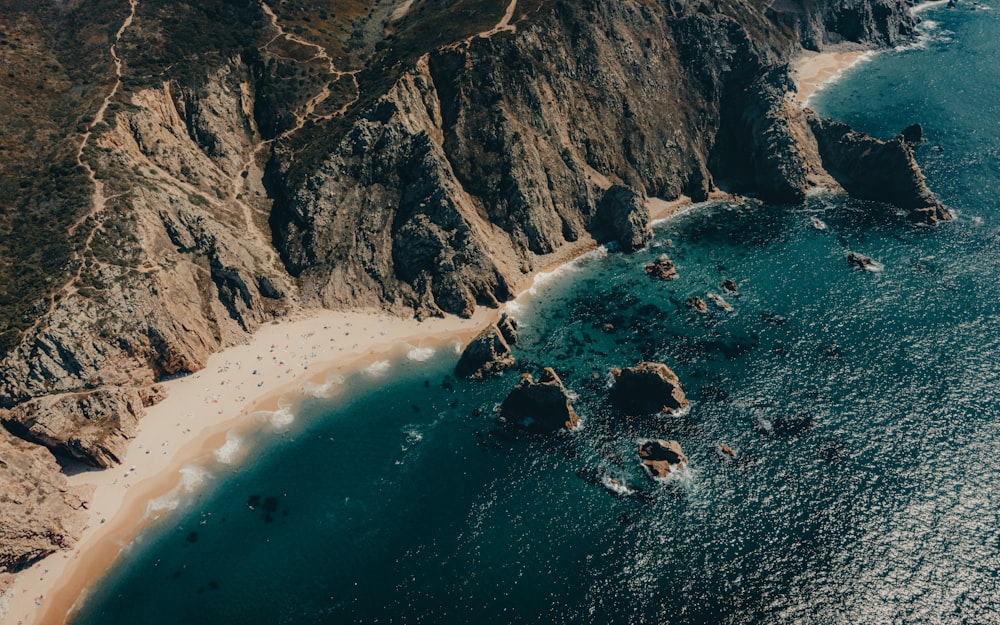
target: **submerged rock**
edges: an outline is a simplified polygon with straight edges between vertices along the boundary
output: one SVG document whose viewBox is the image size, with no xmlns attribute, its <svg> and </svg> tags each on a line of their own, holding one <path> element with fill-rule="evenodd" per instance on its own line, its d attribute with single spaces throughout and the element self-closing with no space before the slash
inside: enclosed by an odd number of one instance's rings
<svg viewBox="0 0 1000 625">
<path fill-rule="evenodd" d="M 686 300 L 685 304 L 690 308 L 700 313 L 706 313 L 708 309 L 707 305 L 703 299 L 697 296 L 695 296 Z"/>
<path fill-rule="evenodd" d="M 882 270 L 882 265 L 871 258 L 862 254 L 855 252 L 848 252 L 846 256 L 848 263 L 859 268 L 869 271 L 877 272 Z"/>
<path fill-rule="evenodd" d="M 615 379 L 610 396 L 612 403 L 621 410 L 629 414 L 641 414 L 660 413 L 673 414 L 688 407 L 689 403 L 682 389 L 678 378 L 671 369 L 664 364 L 652 362 L 642 362 L 635 366 L 622 369 L 612 369 L 611 373 Z"/>
<path fill-rule="evenodd" d="M 492 325 L 484 330 L 470 342 L 464 351 L 455 369 L 456 376 L 470 378 L 480 378 L 491 375 L 498 375 L 514 364 L 515 360 L 511 354 L 511 350 L 502 330 L 497 325 Z"/>
<path fill-rule="evenodd" d="M 723 297 L 715 293 L 710 293 L 707 297 L 712 301 L 714 305 L 723 310 L 727 312 L 733 312 L 734 310 L 733 306 L 728 303 Z"/>
<path fill-rule="evenodd" d="M 688 460 L 684 454 L 680 445 L 676 440 L 653 439 L 640 443 L 638 452 L 643 464 L 655 478 L 663 478 L 686 467 Z"/>
<path fill-rule="evenodd" d="M 722 282 L 721 287 L 724 292 L 734 295 L 738 295 L 738 288 L 736 282 L 731 279 L 727 279 Z"/>
<path fill-rule="evenodd" d="M 654 278 L 665 280 L 671 280 L 677 277 L 678 274 L 674 264 L 666 254 L 662 254 L 651 263 L 645 266 L 645 270 L 646 274 Z"/>
<path fill-rule="evenodd" d="M 579 420 L 571 404 L 568 393 L 557 374 L 550 368 L 545 368 L 539 381 L 535 382 L 530 374 L 524 374 L 502 403 L 500 409 L 501 417 L 507 421 L 537 432 L 550 432 L 565 428 L 571 430 L 578 426 Z"/>
</svg>

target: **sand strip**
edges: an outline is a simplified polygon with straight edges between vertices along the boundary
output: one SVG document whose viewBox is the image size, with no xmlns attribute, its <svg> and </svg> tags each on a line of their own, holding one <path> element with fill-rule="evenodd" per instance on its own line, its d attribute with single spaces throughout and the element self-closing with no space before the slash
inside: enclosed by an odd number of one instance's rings
<svg viewBox="0 0 1000 625">
<path fill-rule="evenodd" d="M 792 63 L 791 74 L 798 90 L 796 98 L 803 107 L 808 106 L 812 97 L 819 91 L 836 81 L 851 67 L 872 57 L 874 52 L 868 51 L 820 52 L 802 51 Z"/>
</svg>

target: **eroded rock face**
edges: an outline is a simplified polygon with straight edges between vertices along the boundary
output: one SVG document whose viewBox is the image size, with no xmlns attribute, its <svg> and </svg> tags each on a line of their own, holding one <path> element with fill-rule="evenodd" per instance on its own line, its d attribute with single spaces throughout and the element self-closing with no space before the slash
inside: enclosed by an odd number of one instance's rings
<svg viewBox="0 0 1000 625">
<path fill-rule="evenodd" d="M 84 509 L 86 494 L 70 490 L 52 454 L 41 447 L 13 438 L 0 427 L 0 576 L 6 572 L 16 572 L 49 554 L 72 545 L 85 526 L 86 516 Z"/>
<path fill-rule="evenodd" d="M 524 374 L 517 385 L 510 392 L 501 405 L 500 411 L 502 418 L 508 422 L 536 432 L 551 432 L 563 429 L 571 430 L 578 426 L 579 420 L 571 404 L 568 393 L 557 374 L 550 368 L 545 368 L 538 382 L 535 382 L 530 374 Z"/>
<path fill-rule="evenodd" d="M 914 158 L 912 149 L 903 135 L 884 141 L 854 131 L 846 124 L 829 120 L 823 120 L 811 115 L 809 121 L 817 140 L 824 167 L 852 196 L 889 203 L 908 211 L 913 221 L 932 225 L 952 218 L 951 212 L 941 204 L 927 186 L 921 171 Z"/>
<path fill-rule="evenodd" d="M 0 409 L 0 420 L 19 435 L 97 467 L 106 468 L 120 464 L 129 439 L 134 436 L 138 422 L 150 401 L 147 397 L 149 390 L 124 387 L 98 389 L 94 391 L 44 396 L 18 405 L 11 409 Z"/>
<path fill-rule="evenodd" d="M 689 403 L 682 389 L 678 378 L 671 369 L 664 364 L 652 362 L 643 362 L 633 367 L 612 370 L 614 381 L 610 397 L 614 405 L 624 412 L 631 415 L 658 413 L 673 414 L 688 407 Z"/>
<path fill-rule="evenodd" d="M 663 478 L 686 467 L 688 460 L 684 454 L 680 445 L 676 440 L 655 439 L 642 442 L 639 446 L 638 453 L 643 464 L 655 478 Z"/>
<path fill-rule="evenodd" d="M 629 187 L 622 185 L 614 185 L 606 191 L 597 208 L 595 230 L 595 238 L 599 241 L 616 241 L 623 251 L 630 252 L 643 248 L 651 238 L 650 215 L 644 197 Z"/>
<path fill-rule="evenodd" d="M 492 375 L 498 375 L 514 364 L 515 360 L 511 354 L 511 350 L 508 342 L 500 328 L 495 325 L 491 325 L 474 338 L 464 350 L 456 367 L 455 374 L 459 377 L 467 377 L 480 378 Z"/>
</svg>

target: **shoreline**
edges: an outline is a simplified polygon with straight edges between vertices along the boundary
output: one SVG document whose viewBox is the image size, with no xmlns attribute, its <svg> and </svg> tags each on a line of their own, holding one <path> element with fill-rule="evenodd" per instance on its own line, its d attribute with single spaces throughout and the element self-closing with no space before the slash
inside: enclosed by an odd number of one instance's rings
<svg viewBox="0 0 1000 625">
<path fill-rule="evenodd" d="M 68 476 L 70 488 L 94 489 L 88 501 L 89 524 L 71 549 L 56 552 L 19 572 L 5 594 L 0 596 L 0 620 L 21 625 L 65 623 L 94 585 L 113 567 L 121 553 L 142 530 L 175 507 L 180 497 L 193 495 L 208 467 L 239 466 L 244 458 L 227 457 L 235 448 L 243 453 L 247 450 L 229 442 L 269 427 L 280 433 L 284 419 L 295 417 L 283 407 L 326 387 L 336 376 L 358 371 L 378 362 L 404 356 L 411 350 L 449 348 L 457 341 L 464 345 L 505 311 L 506 303 L 495 309 L 479 306 L 469 320 L 453 316 L 418 321 L 382 311 L 352 312 L 314 310 L 262 325 L 246 343 L 215 352 L 201 371 L 160 383 L 168 394 L 164 400 L 148 409 L 119 466 L 103 470 L 84 471 Z M 599 248 L 598 242 L 588 237 L 569 243 L 553 253 L 532 258 L 533 269 L 515 284 L 513 301 L 531 290 L 536 281 Z M 694 203 L 684 196 L 672 201 L 649 198 L 650 222 L 663 221 Z"/>
<path fill-rule="evenodd" d="M 801 108 L 810 107 L 812 100 L 817 94 L 838 81 L 850 69 L 873 58 L 877 52 L 873 50 L 864 50 L 828 51 L 818 52 L 803 50 L 791 62 L 791 75 L 797 89 L 795 97 Z"/>
</svg>

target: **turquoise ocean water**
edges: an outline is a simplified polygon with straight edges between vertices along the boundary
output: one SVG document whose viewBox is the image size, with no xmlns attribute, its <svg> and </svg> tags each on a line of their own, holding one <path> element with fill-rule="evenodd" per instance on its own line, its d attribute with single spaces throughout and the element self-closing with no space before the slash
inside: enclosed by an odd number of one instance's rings
<svg viewBox="0 0 1000 625">
<path fill-rule="evenodd" d="M 963 1 L 959 10 L 932 9 L 922 14 L 930 23 L 919 45 L 878 55 L 817 97 L 818 110 L 884 138 L 919 120 L 929 141 L 916 149 L 931 186 L 958 216 L 936 229 L 916 228 L 888 208 L 820 195 L 801 206 L 706 204 L 657 227 L 654 247 L 633 255 L 593 255 L 543 282 L 514 306 L 523 328 L 516 352 L 522 371 L 553 365 L 576 395 L 583 428 L 544 438 L 502 429 L 494 411 L 519 372 L 481 383 L 451 378 L 457 355 L 445 349 L 423 362 L 400 359 L 382 373 L 362 372 L 343 381 L 335 399 L 303 399 L 288 430 L 260 436 L 243 466 L 210 465 L 207 486 L 144 532 L 88 598 L 75 625 L 267 623 L 726 623 L 1000 623 L 1000 208 L 1000 11 L 974 10 Z M 649 359 L 666 362 L 677 372 L 693 406 L 686 416 L 623 419 L 606 405 L 607 369 Z M 637 463 L 635 442 L 646 437 L 676 438 L 690 458 L 690 469 L 662 484 L 649 479 Z M 727 277 L 740 285 L 731 312 L 692 313 L 683 303 L 688 297 L 716 292 Z M 681 276 L 668 284 L 647 279 L 642 267 L 664 251 L 675 261 Z M 847 250 L 869 255 L 885 266 L 877 273 L 854 269 L 844 260 Z M 738 451 L 738 461 L 726 461 L 715 449 L 723 442 Z M 608 489 L 611 476 L 628 485 L 628 492 Z"/>
</svg>

